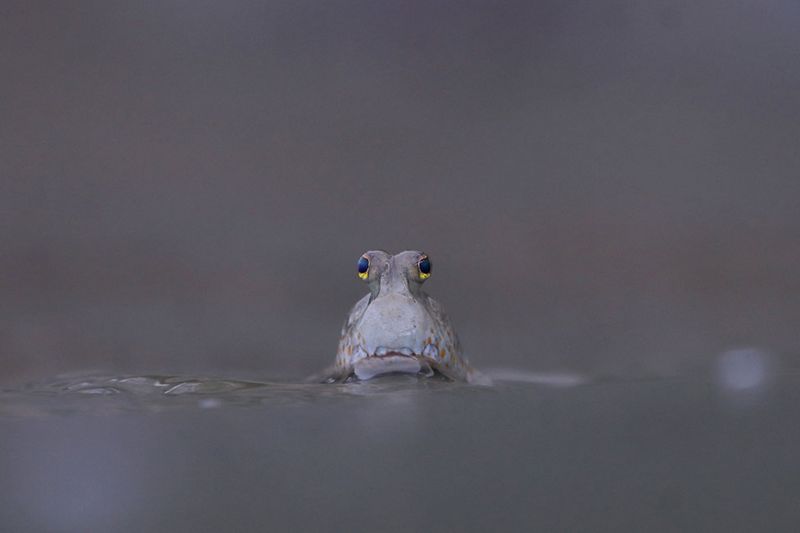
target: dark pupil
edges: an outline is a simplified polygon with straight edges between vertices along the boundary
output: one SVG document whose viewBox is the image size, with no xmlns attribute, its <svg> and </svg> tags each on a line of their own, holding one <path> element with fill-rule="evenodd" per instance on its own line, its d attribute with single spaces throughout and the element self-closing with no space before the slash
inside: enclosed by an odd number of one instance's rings
<svg viewBox="0 0 800 533">
<path fill-rule="evenodd" d="M 362 273 L 366 273 L 369 267 L 369 259 L 363 257 L 359 259 L 358 264 L 358 272 L 364 274 Z"/>
<path fill-rule="evenodd" d="M 423 258 L 419 263 L 419 269 L 421 273 L 425 274 L 429 274 L 431 271 L 431 264 L 429 259 L 427 258 Z"/>
</svg>

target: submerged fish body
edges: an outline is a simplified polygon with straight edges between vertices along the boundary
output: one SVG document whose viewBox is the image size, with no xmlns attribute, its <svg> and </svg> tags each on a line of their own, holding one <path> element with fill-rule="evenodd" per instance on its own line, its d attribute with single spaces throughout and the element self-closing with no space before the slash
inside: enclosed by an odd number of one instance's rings
<svg viewBox="0 0 800 533">
<path fill-rule="evenodd" d="M 473 369 L 462 356 L 459 340 L 442 306 L 422 290 L 422 284 L 430 276 L 431 268 L 430 259 L 420 251 L 405 251 L 395 255 L 382 251 L 369 251 L 359 259 L 358 276 L 368 284 L 370 292 L 357 302 L 351 310 L 342 329 L 335 363 L 325 376 L 328 381 L 339 381 L 355 378 L 364 380 L 390 373 L 406 373 L 432 376 L 437 373 L 451 379 L 485 384 L 488 379 Z"/>
</svg>

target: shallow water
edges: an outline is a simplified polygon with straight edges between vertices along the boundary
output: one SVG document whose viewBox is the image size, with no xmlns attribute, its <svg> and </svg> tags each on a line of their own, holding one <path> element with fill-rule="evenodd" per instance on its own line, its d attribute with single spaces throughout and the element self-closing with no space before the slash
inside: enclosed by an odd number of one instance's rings
<svg viewBox="0 0 800 533">
<path fill-rule="evenodd" d="M 523 530 L 533 526 L 545 530 L 696 530 L 791 530 L 800 518 L 800 431 L 796 422 L 800 378 L 788 375 L 748 390 L 727 390 L 715 382 L 698 380 L 586 381 L 558 387 L 534 383 L 499 383 L 490 388 L 403 377 L 340 385 L 312 385 L 244 380 L 155 376 L 102 377 L 69 377 L 2 392 L 0 403 L 0 520 L 4 531 L 278 531 Z"/>
</svg>

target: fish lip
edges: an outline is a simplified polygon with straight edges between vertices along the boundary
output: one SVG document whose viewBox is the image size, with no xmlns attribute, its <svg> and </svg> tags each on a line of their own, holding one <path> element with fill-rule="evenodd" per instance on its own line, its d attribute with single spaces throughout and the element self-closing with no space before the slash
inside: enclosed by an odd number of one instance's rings
<svg viewBox="0 0 800 533">
<path fill-rule="evenodd" d="M 372 354 L 367 356 L 368 359 L 386 359 L 395 357 L 399 357 L 412 359 L 416 359 L 420 357 L 419 355 L 414 353 L 410 354 L 406 354 L 398 352 L 389 352 L 378 355 L 379 354 Z"/>
<path fill-rule="evenodd" d="M 373 354 L 368 354 L 367 357 L 372 358 L 404 357 L 411 358 L 417 358 L 420 356 L 415 351 L 407 347 L 389 348 L 381 346 L 376 349 Z"/>
</svg>

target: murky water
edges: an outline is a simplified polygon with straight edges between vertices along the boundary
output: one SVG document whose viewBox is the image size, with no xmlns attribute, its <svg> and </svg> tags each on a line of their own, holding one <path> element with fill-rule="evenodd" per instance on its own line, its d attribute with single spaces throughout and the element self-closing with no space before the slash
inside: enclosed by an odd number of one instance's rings
<svg viewBox="0 0 800 533">
<path fill-rule="evenodd" d="M 0 521 L 3 531 L 385 531 L 418 530 L 457 531 L 514 530 L 577 531 L 791 530 L 800 518 L 800 430 L 797 423 L 800 377 L 786 375 L 759 386 L 736 390 L 713 380 L 594 381 L 528 377 L 487 387 L 401 377 L 341 385 L 320 385 L 176 376 L 69 377 L 4 391 L 0 397 Z"/>
</svg>

